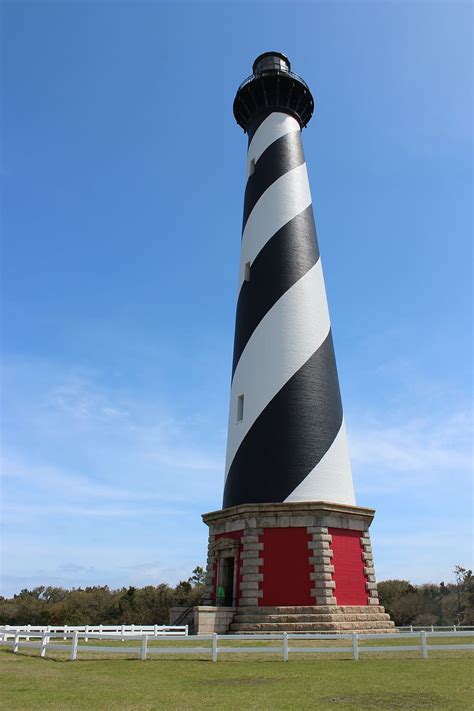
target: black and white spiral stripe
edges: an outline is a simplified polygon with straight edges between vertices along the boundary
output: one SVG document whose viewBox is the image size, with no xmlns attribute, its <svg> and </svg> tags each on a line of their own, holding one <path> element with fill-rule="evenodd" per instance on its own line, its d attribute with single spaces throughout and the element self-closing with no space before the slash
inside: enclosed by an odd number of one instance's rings
<svg viewBox="0 0 474 711">
<path fill-rule="evenodd" d="M 348 504 L 355 504 L 350 464 L 323 276 L 317 243 L 310 192 L 299 123 L 286 113 L 275 112 L 257 122 L 249 133 L 248 174 L 245 197 L 227 449 L 224 508 L 244 503 L 299 501 L 324 501 Z"/>
</svg>

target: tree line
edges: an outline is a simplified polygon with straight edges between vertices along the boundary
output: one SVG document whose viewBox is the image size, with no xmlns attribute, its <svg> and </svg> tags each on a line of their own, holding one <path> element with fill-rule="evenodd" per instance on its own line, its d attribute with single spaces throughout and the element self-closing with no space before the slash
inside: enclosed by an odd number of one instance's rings
<svg viewBox="0 0 474 711">
<path fill-rule="evenodd" d="M 169 620 L 169 608 L 175 606 L 187 607 L 199 604 L 204 590 L 204 570 L 197 566 L 188 580 L 179 582 L 175 588 L 164 583 L 157 586 L 131 587 L 112 590 L 107 586 L 95 586 L 68 590 L 61 587 L 41 586 L 29 590 L 25 589 L 11 598 L 0 597 L 0 624 L 62 625 L 133 624 L 167 624 Z M 471 571 L 458 566 L 454 569 L 455 583 L 449 583 L 413 585 L 408 580 L 388 580 L 378 583 L 380 601 L 397 626 L 414 625 L 474 625 L 474 577 Z"/>
<path fill-rule="evenodd" d="M 165 583 L 155 586 L 149 585 L 141 588 L 131 587 L 112 590 L 107 586 L 93 586 L 68 590 L 61 587 L 39 586 L 31 590 L 25 589 L 11 598 L 0 597 L 0 624 L 20 625 L 24 624 L 39 625 L 122 625 L 137 624 L 149 625 L 169 623 L 169 608 L 176 606 L 188 607 L 199 604 L 204 590 L 204 570 L 198 566 L 188 580 L 179 582 L 175 588 Z"/>
<path fill-rule="evenodd" d="M 474 577 L 471 571 L 457 565 L 454 570 L 455 582 L 449 583 L 413 585 L 408 580 L 386 580 L 378 583 L 379 598 L 381 603 L 394 621 L 396 626 L 459 625 L 474 625 Z"/>
</svg>

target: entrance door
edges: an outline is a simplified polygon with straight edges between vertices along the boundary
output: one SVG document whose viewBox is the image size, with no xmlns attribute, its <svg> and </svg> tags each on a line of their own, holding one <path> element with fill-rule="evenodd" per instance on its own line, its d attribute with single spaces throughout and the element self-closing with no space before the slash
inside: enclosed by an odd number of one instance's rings
<svg viewBox="0 0 474 711">
<path fill-rule="evenodd" d="M 221 559 L 221 584 L 224 589 L 224 606 L 233 606 L 235 602 L 234 597 L 234 558 L 231 557 Z"/>
</svg>

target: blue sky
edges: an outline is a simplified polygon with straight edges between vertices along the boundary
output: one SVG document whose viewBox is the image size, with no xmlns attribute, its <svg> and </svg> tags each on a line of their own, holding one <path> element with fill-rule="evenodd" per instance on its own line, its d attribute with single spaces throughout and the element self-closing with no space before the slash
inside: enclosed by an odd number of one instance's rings
<svg viewBox="0 0 474 711">
<path fill-rule="evenodd" d="M 417 582 L 448 580 L 455 564 L 471 565 L 472 252 L 472 5 L 458 2 L 262 2 L 258 3 L 64 2 L 3 3 L 3 219 L 2 592 L 6 595 L 32 585 L 138 585 L 176 582 L 205 560 L 207 531 L 199 516 L 221 505 L 245 162 L 246 138 L 232 117 L 233 95 L 259 53 L 272 49 L 285 52 L 314 92 L 317 112 L 303 136 L 326 281 L 358 503 L 378 510 L 372 532 L 378 578 L 402 577 Z"/>
</svg>

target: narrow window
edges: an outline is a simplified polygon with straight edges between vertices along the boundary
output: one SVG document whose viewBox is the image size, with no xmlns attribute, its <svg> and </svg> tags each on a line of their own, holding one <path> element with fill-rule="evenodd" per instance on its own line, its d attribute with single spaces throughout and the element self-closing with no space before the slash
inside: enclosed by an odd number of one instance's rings
<svg viewBox="0 0 474 711">
<path fill-rule="evenodd" d="M 237 405 L 237 422 L 239 422 L 243 420 L 244 408 L 244 395 L 242 394 L 238 396 Z"/>
<path fill-rule="evenodd" d="M 255 170 L 255 163 L 256 163 L 255 159 L 251 159 L 249 163 L 248 175 L 250 176 L 254 174 Z"/>
<path fill-rule="evenodd" d="M 244 281 L 250 281 L 250 273 L 251 263 L 250 261 L 246 263 L 245 262 L 244 271 Z"/>
</svg>

